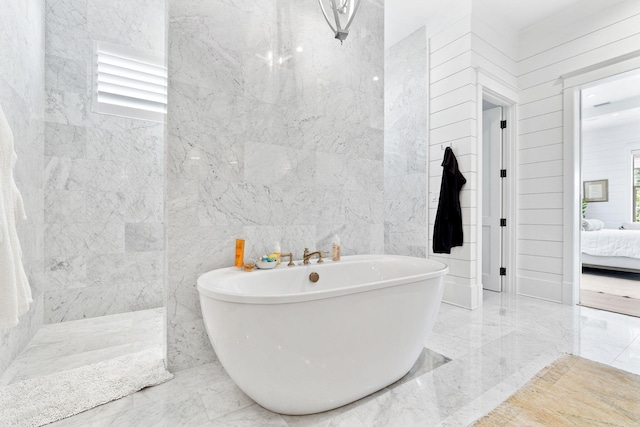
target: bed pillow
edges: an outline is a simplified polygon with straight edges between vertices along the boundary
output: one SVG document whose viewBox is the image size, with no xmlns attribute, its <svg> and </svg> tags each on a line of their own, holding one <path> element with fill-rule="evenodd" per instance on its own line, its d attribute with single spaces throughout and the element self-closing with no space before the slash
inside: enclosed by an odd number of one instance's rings
<svg viewBox="0 0 640 427">
<path fill-rule="evenodd" d="M 623 223 L 620 229 L 631 230 L 640 230 L 640 222 L 637 222 L 633 223 Z"/>
<path fill-rule="evenodd" d="M 596 219 L 582 219 L 582 229 L 585 231 L 596 231 L 601 229 L 605 226 L 604 225 L 603 221 Z"/>
</svg>

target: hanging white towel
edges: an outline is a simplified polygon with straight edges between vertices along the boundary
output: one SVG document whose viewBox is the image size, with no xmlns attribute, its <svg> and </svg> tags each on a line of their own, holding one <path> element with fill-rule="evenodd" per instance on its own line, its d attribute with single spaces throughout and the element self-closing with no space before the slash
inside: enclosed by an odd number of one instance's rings
<svg viewBox="0 0 640 427">
<path fill-rule="evenodd" d="M 22 262 L 22 253 L 16 227 L 16 219 L 26 219 L 22 197 L 14 181 L 13 170 L 17 157 L 14 148 L 13 133 L 0 105 L 0 329 L 13 327 L 17 325 L 20 316 L 28 311 L 32 298 L 31 291 Z"/>
</svg>

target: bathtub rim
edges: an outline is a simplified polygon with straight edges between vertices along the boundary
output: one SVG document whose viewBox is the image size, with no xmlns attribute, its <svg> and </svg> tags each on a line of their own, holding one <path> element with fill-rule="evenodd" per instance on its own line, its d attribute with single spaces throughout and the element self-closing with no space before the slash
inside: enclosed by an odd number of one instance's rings
<svg viewBox="0 0 640 427">
<path fill-rule="evenodd" d="M 223 280 L 246 272 L 239 271 L 232 267 L 212 270 L 199 276 L 197 280 L 197 287 L 200 297 L 206 297 L 221 301 L 242 304 L 284 304 L 318 300 L 338 297 L 351 294 L 373 291 L 378 289 L 408 284 L 444 276 L 449 272 L 449 266 L 443 262 L 431 259 L 396 255 L 354 255 L 342 257 L 341 263 L 348 263 L 352 261 L 373 261 L 380 258 L 406 260 L 415 260 L 432 264 L 435 270 L 413 275 L 333 289 L 281 295 L 255 295 L 224 291 L 219 289 L 214 289 L 209 282 L 214 276 L 219 275 Z M 266 270 L 256 274 L 273 274 L 285 266 L 278 269 Z M 314 264 L 306 266 L 297 266 L 291 268 L 305 268 L 309 269 L 314 267 L 323 268 Z"/>
</svg>

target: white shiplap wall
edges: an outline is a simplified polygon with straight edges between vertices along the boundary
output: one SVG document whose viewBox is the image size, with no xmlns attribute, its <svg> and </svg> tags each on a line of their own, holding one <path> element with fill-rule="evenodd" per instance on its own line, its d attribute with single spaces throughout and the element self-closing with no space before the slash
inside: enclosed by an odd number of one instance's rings
<svg viewBox="0 0 640 427">
<path fill-rule="evenodd" d="M 446 28 L 432 35 L 429 39 L 429 79 L 430 85 L 429 184 L 430 206 L 429 213 L 429 256 L 449 265 L 450 271 L 445 280 L 444 301 L 468 308 L 476 308 L 478 303 L 474 289 L 477 281 L 476 203 L 477 185 L 476 157 L 477 153 L 477 104 L 476 73 L 472 65 L 471 9 L 467 14 Z M 450 144 L 457 158 L 461 172 L 467 180 L 460 195 L 463 220 L 463 246 L 452 248 L 450 255 L 433 253 L 433 230 L 436 214 L 442 174 L 441 163 L 446 145 Z"/>
<path fill-rule="evenodd" d="M 564 181 L 563 156 L 563 87 L 561 76 L 638 51 L 640 47 L 640 2 L 633 0 L 621 2 L 586 1 L 572 10 L 561 13 L 528 29 L 520 35 L 518 70 L 518 84 L 521 90 L 518 130 L 519 134 L 518 231 L 517 257 L 518 267 L 518 293 L 563 302 L 563 245 L 573 243 L 564 241 L 563 226 L 563 185 Z"/>
<path fill-rule="evenodd" d="M 507 37 L 497 29 L 499 25 L 469 7 L 458 20 L 429 36 L 429 87 L 430 91 L 429 178 L 429 256 L 447 263 L 450 267 L 450 272 L 445 281 L 444 301 L 470 308 L 477 308 L 481 303 L 481 283 L 478 268 L 479 263 L 478 242 L 479 175 L 480 151 L 479 113 L 482 99 L 478 84 L 478 73 L 512 87 L 516 86 L 515 37 Z M 460 169 L 467 181 L 460 194 L 463 219 L 464 242 L 462 247 L 453 248 L 450 255 L 432 253 L 432 238 L 442 174 L 441 163 L 446 145 L 451 145 L 459 164 Z"/>
</svg>

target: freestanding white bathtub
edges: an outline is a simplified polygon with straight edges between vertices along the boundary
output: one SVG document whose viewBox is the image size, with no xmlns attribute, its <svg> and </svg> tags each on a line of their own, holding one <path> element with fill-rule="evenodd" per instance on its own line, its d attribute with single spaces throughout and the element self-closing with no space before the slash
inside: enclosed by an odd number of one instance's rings
<svg viewBox="0 0 640 427">
<path fill-rule="evenodd" d="M 230 376 L 247 395 L 264 407 L 277 413 L 295 415 L 308 414 L 333 409 L 368 395 L 396 381 L 406 374 L 416 361 L 433 326 L 442 297 L 444 276 L 449 269 L 445 264 L 432 260 L 410 257 L 379 255 L 344 256 L 340 262 L 288 267 L 248 272 L 227 268 L 211 271 L 200 276 L 197 281 L 203 317 L 210 340 L 220 361 Z M 313 284 L 309 278 L 311 272 L 319 273 L 319 280 Z"/>
</svg>

